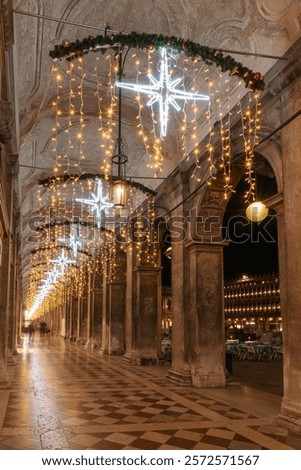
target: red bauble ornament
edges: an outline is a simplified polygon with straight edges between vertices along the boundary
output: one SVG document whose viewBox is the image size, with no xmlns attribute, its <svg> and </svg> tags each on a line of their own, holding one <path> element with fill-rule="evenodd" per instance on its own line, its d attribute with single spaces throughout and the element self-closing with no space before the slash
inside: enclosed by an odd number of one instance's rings
<svg viewBox="0 0 301 470">
<path fill-rule="evenodd" d="M 187 44 L 184 42 L 183 41 L 182 48 L 185 52 L 188 48 Z"/>
<path fill-rule="evenodd" d="M 253 76 L 254 80 L 256 80 L 256 81 L 261 79 L 262 77 L 261 73 L 259 72 L 255 72 Z"/>
<path fill-rule="evenodd" d="M 172 40 L 170 39 L 169 38 L 166 42 L 167 46 L 170 46 L 172 44 Z"/>
</svg>

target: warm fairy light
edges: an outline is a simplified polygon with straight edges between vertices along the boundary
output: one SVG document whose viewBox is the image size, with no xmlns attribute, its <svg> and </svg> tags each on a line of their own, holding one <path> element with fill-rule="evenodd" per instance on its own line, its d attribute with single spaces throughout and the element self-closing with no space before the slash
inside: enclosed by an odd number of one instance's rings
<svg viewBox="0 0 301 470">
<path fill-rule="evenodd" d="M 110 194 L 111 158 L 115 149 L 117 129 L 118 103 L 115 84 L 118 73 L 116 50 L 109 49 L 102 55 L 95 54 L 95 66 L 91 73 L 91 67 L 86 68 L 83 57 L 73 61 L 58 61 L 52 71 L 56 95 L 51 101 L 51 112 L 54 118 L 51 140 L 54 163 L 52 181 L 37 193 L 38 213 L 48 221 L 41 229 L 39 241 L 31 256 L 31 269 L 26 305 L 27 310 L 37 316 L 50 312 L 74 296 L 82 295 L 94 273 L 103 273 L 109 283 L 114 279 L 118 261 L 119 249 L 132 251 L 137 263 L 149 263 L 154 267 L 158 260 L 158 250 L 154 224 L 155 216 L 153 196 L 143 194 L 127 185 L 125 199 L 116 209 L 105 194 Z M 136 136 L 140 141 L 149 160 L 148 167 L 158 176 L 162 170 L 165 140 L 168 126 L 173 122 L 173 136 L 177 136 L 179 159 L 191 157 L 194 161 L 193 177 L 198 181 L 208 181 L 209 185 L 220 169 L 224 174 L 225 197 L 229 197 L 231 187 L 231 171 L 232 145 L 230 132 L 231 124 L 231 109 L 238 110 L 241 120 L 246 166 L 246 177 L 250 187 L 247 199 L 251 202 L 255 191 L 253 167 L 253 152 L 260 126 L 261 111 L 258 92 L 249 93 L 250 99 L 244 110 L 240 104 L 232 109 L 233 91 L 229 85 L 233 77 L 222 78 L 216 71 L 209 75 L 210 66 L 197 58 L 192 60 L 182 53 L 163 48 L 159 52 L 159 71 L 157 67 L 157 54 L 151 45 L 147 50 L 148 61 L 140 60 L 140 52 L 126 59 L 131 61 L 127 70 L 136 70 L 135 84 L 126 84 L 138 94 L 133 101 L 138 110 L 135 125 Z M 99 199 L 100 180 L 94 178 L 80 179 L 87 171 L 90 156 L 85 154 L 86 126 L 90 125 L 85 115 L 85 74 L 87 69 L 94 79 L 89 81 L 89 87 L 94 82 L 96 136 L 98 151 L 102 193 Z M 52 261 L 61 259 L 63 249 L 65 260 L 74 260 L 62 269 Z M 112 211 L 116 217 L 100 219 L 106 211 Z M 181 112 L 179 119 L 172 119 L 172 108 Z M 147 75 L 150 84 L 143 86 L 141 77 Z M 148 106 L 143 103 L 144 95 L 149 95 Z M 237 87 L 242 99 L 244 80 L 241 87 Z M 206 94 L 202 95 L 197 91 L 204 88 Z M 202 112 L 204 104 L 206 100 L 206 111 Z M 135 240 L 131 239 L 133 230 L 135 234 Z M 65 99 L 69 92 L 69 102 Z M 96 225 L 92 215 L 96 215 Z M 64 143 L 59 140 L 63 135 Z"/>
<path fill-rule="evenodd" d="M 244 141 L 245 155 L 245 161 L 246 169 L 245 178 L 248 188 L 245 194 L 245 202 L 249 205 L 255 201 L 256 197 L 256 184 L 254 164 L 254 154 L 253 150 L 258 141 L 257 129 L 260 128 L 259 122 L 260 106 L 258 93 L 249 93 L 249 98 L 246 110 L 243 112 L 240 104 L 240 111 L 242 123 L 242 136 Z"/>
</svg>

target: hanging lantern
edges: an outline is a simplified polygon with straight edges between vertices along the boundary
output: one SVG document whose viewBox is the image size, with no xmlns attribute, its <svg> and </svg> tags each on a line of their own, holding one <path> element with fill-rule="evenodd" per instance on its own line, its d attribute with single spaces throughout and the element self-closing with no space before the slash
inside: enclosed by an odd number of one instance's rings
<svg viewBox="0 0 301 470">
<path fill-rule="evenodd" d="M 113 184 L 113 200 L 114 208 L 117 208 L 121 209 L 125 208 L 127 199 L 127 186 L 125 181 L 123 180 L 115 180 Z"/>
<path fill-rule="evenodd" d="M 259 201 L 255 201 L 248 206 L 246 210 L 246 215 L 249 220 L 253 222 L 260 222 L 265 219 L 268 214 L 268 209 L 265 204 Z"/>
</svg>

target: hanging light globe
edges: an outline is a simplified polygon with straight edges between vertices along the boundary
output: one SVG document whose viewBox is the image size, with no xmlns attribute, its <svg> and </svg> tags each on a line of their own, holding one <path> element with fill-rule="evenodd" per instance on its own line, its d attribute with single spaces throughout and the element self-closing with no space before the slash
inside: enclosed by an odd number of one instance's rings
<svg viewBox="0 0 301 470">
<path fill-rule="evenodd" d="M 119 180 L 114 181 L 113 186 L 113 199 L 114 207 L 117 208 L 122 209 L 126 207 L 127 197 L 127 186 L 125 181 L 121 179 Z"/>
<path fill-rule="evenodd" d="M 268 214 L 268 209 L 265 204 L 259 201 L 255 201 L 248 206 L 246 210 L 246 215 L 249 220 L 253 222 L 260 222 L 266 218 Z"/>
</svg>

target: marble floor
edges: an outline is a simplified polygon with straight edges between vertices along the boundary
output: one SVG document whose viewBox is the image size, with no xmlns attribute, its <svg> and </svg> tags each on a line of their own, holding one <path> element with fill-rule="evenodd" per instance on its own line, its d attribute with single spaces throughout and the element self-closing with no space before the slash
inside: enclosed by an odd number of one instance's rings
<svg viewBox="0 0 301 470">
<path fill-rule="evenodd" d="M 278 426 L 276 420 L 281 401 L 278 388 L 274 394 L 242 383 L 243 368 L 235 372 L 236 366 L 226 389 L 199 389 L 177 385 L 168 381 L 165 375 L 169 365 L 139 367 L 125 364 L 120 357 L 101 357 L 96 349 L 92 351 L 59 338 L 35 338 L 30 344 L 25 337 L 16 357 L 17 364 L 10 367 L 11 379 L 11 390 L 0 390 L 0 450 L 74 449 L 78 450 L 153 449 L 218 449 L 241 450 L 257 449 L 284 450 L 301 449 L 301 436 Z"/>
</svg>

